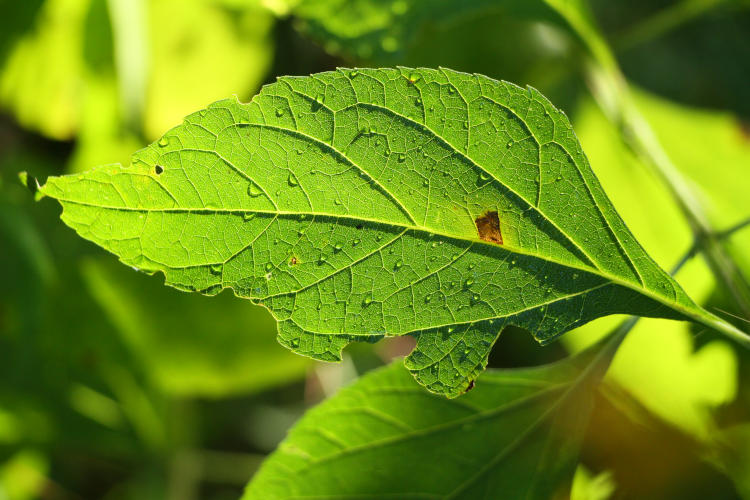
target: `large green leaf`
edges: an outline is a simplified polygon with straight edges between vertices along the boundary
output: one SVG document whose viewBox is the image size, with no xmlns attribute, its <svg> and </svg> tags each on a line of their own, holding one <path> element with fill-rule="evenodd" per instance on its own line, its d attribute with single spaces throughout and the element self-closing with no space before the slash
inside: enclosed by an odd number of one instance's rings
<svg viewBox="0 0 750 500">
<path fill-rule="evenodd" d="M 414 335 L 419 342 L 406 362 L 419 381 L 432 390 L 454 396 L 461 393 L 485 366 L 489 350 L 502 328 L 510 323 L 530 330 L 540 342 L 548 342 L 568 330 L 602 315 L 621 313 L 682 319 L 689 317 L 738 336 L 739 332 L 700 309 L 636 242 L 601 189 L 566 118 L 536 90 L 448 69 L 341 70 L 299 78 L 286 77 L 267 87 L 248 104 L 226 99 L 190 116 L 156 143 L 136 153 L 130 167 L 107 166 L 77 175 L 50 178 L 40 193 L 58 199 L 64 207 L 63 220 L 80 234 L 118 255 L 124 263 L 149 272 L 162 271 L 169 285 L 212 295 L 227 287 L 270 308 L 279 323 L 279 341 L 295 351 L 322 360 L 339 360 L 342 348 L 352 341 L 375 341 L 386 335 Z"/>
<path fill-rule="evenodd" d="M 489 370 L 478 379 L 475 389 L 459 400 L 449 400 L 429 394 L 419 388 L 399 362 L 370 373 L 305 415 L 292 429 L 276 451 L 269 457 L 248 486 L 244 499 L 330 498 L 467 499 L 490 498 L 547 500 L 556 494 L 565 494 L 575 470 L 579 446 L 587 425 L 594 392 L 615 350 L 622 333 L 618 332 L 611 339 L 577 356 L 552 365 L 510 370 Z"/>
</svg>

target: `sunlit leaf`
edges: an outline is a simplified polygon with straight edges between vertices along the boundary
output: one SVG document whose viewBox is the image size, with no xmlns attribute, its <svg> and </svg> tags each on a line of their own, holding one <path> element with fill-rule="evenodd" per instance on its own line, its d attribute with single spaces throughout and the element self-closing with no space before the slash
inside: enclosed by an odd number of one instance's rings
<svg viewBox="0 0 750 500">
<path fill-rule="evenodd" d="M 605 471 L 595 475 L 590 472 L 586 467 L 580 464 L 576 470 L 571 491 L 570 500 L 607 500 L 611 498 L 616 489 L 616 485 L 611 471 Z"/>
<path fill-rule="evenodd" d="M 406 365 L 428 389 L 456 397 L 482 371 L 493 343 L 504 326 L 511 324 L 530 330 L 540 342 L 548 342 L 568 330 L 602 315 L 621 313 L 682 319 L 689 317 L 732 333 L 732 329 L 695 305 L 679 286 L 651 260 L 626 228 L 599 185 L 566 118 L 537 91 L 447 69 L 342 70 L 305 77 L 282 78 L 247 104 L 227 99 L 191 116 L 155 143 L 135 154 L 130 167 L 107 166 L 77 175 L 51 178 L 41 192 L 60 201 L 64 207 L 63 220 L 82 235 L 118 255 L 124 263 L 149 272 L 162 271 L 170 285 L 211 295 L 226 287 L 271 309 L 279 324 L 279 341 L 295 351 L 321 360 L 339 360 L 342 348 L 352 341 L 376 341 L 386 335 L 413 335 L 419 340 Z"/>
<path fill-rule="evenodd" d="M 720 341 L 713 341 L 694 353 L 693 332 L 688 324 L 644 319 L 631 333 L 623 344 L 608 376 L 627 389 L 651 411 L 684 430 L 702 439 L 711 438 L 714 423 L 709 410 L 732 401 L 737 393 L 737 361 L 731 347 Z M 635 98 L 667 151 L 700 194 L 715 227 L 726 228 L 750 215 L 747 203 L 750 181 L 745 171 L 750 161 L 750 142 L 745 139 L 737 120 L 729 114 L 686 108 L 638 91 Z M 665 266 L 672 265 L 691 243 L 691 232 L 663 183 L 646 169 L 627 149 L 618 138 L 618 132 L 596 108 L 592 102 L 586 102 L 575 115 L 576 130 L 593 163 L 598 166 L 597 175 L 628 225 L 656 261 Z M 703 259 L 697 258 L 678 275 L 681 284 L 698 301 L 706 301 L 716 286 L 715 280 Z M 572 335 L 566 336 L 565 343 L 579 347 L 599 337 L 616 322 L 616 318 L 603 318 L 582 327 Z M 750 270 L 746 248 L 750 245 L 750 230 L 737 233 L 728 244 L 728 250 L 746 272 Z"/>
<path fill-rule="evenodd" d="M 111 3 L 104 0 L 46 0 L 32 29 L 23 35 L 11 50 L 8 59 L 0 69 L 0 106 L 13 111 L 21 124 L 56 139 L 70 139 L 80 130 L 84 131 L 82 158 L 97 157 L 102 150 L 118 153 L 123 146 L 119 139 L 130 131 L 124 129 L 124 117 L 134 115 L 141 118 L 139 122 L 126 125 L 144 130 L 146 138 L 154 139 L 192 110 L 233 93 L 245 97 L 253 94 L 265 77 L 273 56 L 271 32 L 273 15 L 253 5 L 231 11 L 216 3 L 196 0 L 145 2 L 146 8 L 139 31 L 125 22 L 119 34 L 110 27 Z M 145 88 L 135 90 L 145 94 L 123 98 L 133 85 L 126 77 L 136 71 L 144 72 Z M 146 47 L 144 54 L 129 63 L 126 50 L 137 43 Z M 129 110 L 134 100 L 144 105 L 144 110 Z M 132 33 L 143 37 L 133 41 L 126 36 Z M 134 139 L 126 136 L 125 144 L 132 144 Z"/>
<path fill-rule="evenodd" d="M 309 412 L 294 426 L 279 447 L 266 461 L 248 486 L 243 499 L 339 498 L 460 499 L 494 498 L 547 500 L 566 491 L 574 472 L 580 443 L 586 428 L 594 391 L 614 351 L 614 338 L 578 356 L 555 364 L 513 370 L 489 370 L 480 376 L 474 389 L 461 399 L 449 400 L 426 393 L 411 378 L 399 362 L 370 373 Z"/>
</svg>

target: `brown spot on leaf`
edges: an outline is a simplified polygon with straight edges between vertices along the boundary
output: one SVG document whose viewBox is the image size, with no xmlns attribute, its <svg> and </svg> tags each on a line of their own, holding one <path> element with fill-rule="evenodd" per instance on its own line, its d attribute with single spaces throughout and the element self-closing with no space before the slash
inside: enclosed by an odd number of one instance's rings
<svg viewBox="0 0 750 500">
<path fill-rule="evenodd" d="M 473 389 L 475 385 L 475 381 L 473 380 L 472 379 L 469 383 L 469 384 L 465 390 L 464 389 L 463 394 L 465 394 L 472 390 Z"/>
<path fill-rule="evenodd" d="M 298 259 L 294 256 L 293 255 L 290 259 L 289 264 L 291 266 L 297 265 L 298 261 Z"/>
<path fill-rule="evenodd" d="M 503 241 L 498 214 L 498 211 L 490 211 L 477 218 L 475 222 L 477 229 L 479 238 L 485 241 L 488 241 L 497 244 L 502 245 Z"/>
</svg>

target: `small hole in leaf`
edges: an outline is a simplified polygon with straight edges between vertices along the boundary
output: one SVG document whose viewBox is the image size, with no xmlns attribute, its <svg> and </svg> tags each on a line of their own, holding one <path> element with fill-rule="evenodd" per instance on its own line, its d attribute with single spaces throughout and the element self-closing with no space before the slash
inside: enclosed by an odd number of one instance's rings
<svg viewBox="0 0 750 500">
<path fill-rule="evenodd" d="M 156 165 L 154 169 L 156 174 L 159 175 L 163 173 L 164 169 L 162 166 L 158 165 Z"/>
<path fill-rule="evenodd" d="M 498 211 L 490 211 L 477 218 L 475 222 L 477 229 L 479 238 L 486 241 L 502 245 L 503 241 L 498 214 Z"/>
</svg>

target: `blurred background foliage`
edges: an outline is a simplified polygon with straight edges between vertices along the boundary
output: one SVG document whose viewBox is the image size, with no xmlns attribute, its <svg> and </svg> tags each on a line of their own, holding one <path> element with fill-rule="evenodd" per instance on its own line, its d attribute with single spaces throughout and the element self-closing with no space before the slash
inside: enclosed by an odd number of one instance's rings
<svg viewBox="0 0 750 500">
<path fill-rule="evenodd" d="M 35 202 L 16 177 L 24 169 L 40 177 L 129 160 L 129 155 L 180 122 L 185 115 L 231 94 L 245 101 L 278 75 L 311 73 L 348 65 L 444 66 L 535 86 L 569 114 L 596 174 L 635 235 L 662 267 L 671 268 L 691 245 L 691 231 L 662 182 L 622 143 L 620 132 L 598 109 L 583 78 L 584 50 L 562 20 L 540 0 L 23 0 L 2 0 L 0 26 L 0 499 L 158 499 L 237 498 L 264 456 L 272 450 L 303 411 L 361 374 L 410 349 L 404 338 L 351 348 L 342 365 L 315 364 L 277 345 L 274 322 L 265 311 L 226 294 L 211 299 L 163 287 L 160 278 L 133 272 L 59 223 L 56 205 Z M 632 498 L 750 498 L 750 356 L 732 344 L 690 324 L 650 319 L 639 322 L 621 348 L 597 400 L 571 497 L 577 499 Z M 676 165 L 697 189 L 715 227 L 724 231 L 750 215 L 750 2 L 738 0 L 593 0 L 592 9 L 635 91 L 635 100 Z M 542 349 L 523 331 L 506 331 L 491 354 L 491 367 L 534 365 L 560 358 L 599 339 L 619 318 L 604 318 L 566 335 L 562 341 Z M 747 330 L 748 325 L 698 256 L 679 272 L 676 279 L 701 303 Z M 750 227 L 736 231 L 722 242 L 745 275 L 750 277 Z"/>
</svg>

